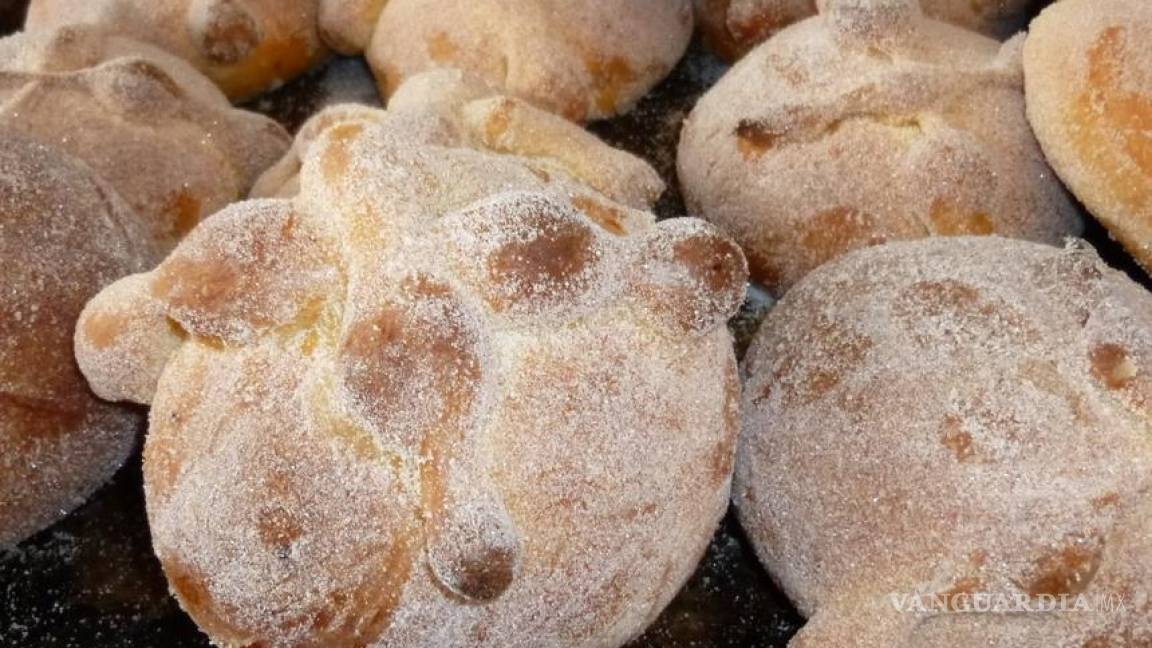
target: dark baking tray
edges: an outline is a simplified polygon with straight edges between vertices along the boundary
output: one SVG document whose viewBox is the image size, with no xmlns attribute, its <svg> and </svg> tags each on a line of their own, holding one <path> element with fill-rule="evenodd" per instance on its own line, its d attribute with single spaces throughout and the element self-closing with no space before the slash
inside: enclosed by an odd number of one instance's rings
<svg viewBox="0 0 1152 648">
<path fill-rule="evenodd" d="M 211 645 L 169 595 L 158 562 L 153 558 L 144 508 L 138 452 L 112 482 L 97 492 L 87 504 L 56 525 L 10 551 L 0 553 L 0 647 L 146 647 L 165 648 L 206 647 Z M 770 648 L 785 645 L 803 622 L 758 563 L 733 514 L 728 513 L 693 577 L 651 628 L 627 648 Z M 629 114 L 592 125 L 591 130 L 612 144 L 646 157 L 663 176 L 670 187 L 656 207 L 661 218 L 685 214 L 675 177 L 675 150 L 681 122 L 699 95 L 723 72 L 724 66 L 695 42 L 673 73 Z M 331 64 L 252 102 L 248 107 L 269 115 L 293 130 L 324 105 L 342 101 L 378 103 L 367 67 L 359 59 L 336 59 Z M 1108 261 L 1147 285 L 1147 278 L 1089 217 L 1087 237 Z M 754 329 L 761 306 L 749 304 L 733 323 L 740 351 Z M 0 35 L 18 28 L 25 0 L 0 0 Z"/>
</svg>

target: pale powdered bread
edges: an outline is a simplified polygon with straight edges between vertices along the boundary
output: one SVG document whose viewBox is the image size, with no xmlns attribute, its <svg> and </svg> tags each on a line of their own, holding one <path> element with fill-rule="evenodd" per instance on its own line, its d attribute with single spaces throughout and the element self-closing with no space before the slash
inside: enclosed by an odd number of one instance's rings
<svg viewBox="0 0 1152 648">
<path fill-rule="evenodd" d="M 694 0 L 697 17 L 706 45 L 727 60 L 736 60 L 784 28 L 817 13 L 818 0 Z M 1029 12 L 1038 4 L 1037 0 L 920 0 L 924 13 L 933 18 L 999 38 L 1005 38 L 1025 26 Z"/>
<path fill-rule="evenodd" d="M 700 220 L 679 219 L 656 224 L 648 209 L 659 183 L 642 162 L 599 143 L 562 118 L 498 94 L 454 71 L 412 78 L 388 112 L 340 106 L 315 117 L 288 158 L 259 183 L 266 195 L 291 196 L 238 203 L 205 220 L 156 270 L 117 283 L 90 302 L 78 327 L 76 346 L 81 365 L 99 394 L 153 405 L 143 470 L 154 545 L 175 595 L 203 630 L 221 646 L 617 646 L 643 631 L 691 574 L 727 504 L 740 392 L 726 319 L 742 301 L 747 267 L 737 246 Z"/>
<path fill-rule="evenodd" d="M 961 646 L 1072 647 L 1145 646 L 1152 642 L 1152 607 L 1147 592 L 1152 566 L 1152 296 L 1124 275 L 1106 267 L 1085 243 L 1062 248 L 995 237 L 961 237 L 896 243 L 851 253 L 814 271 L 789 292 L 769 315 L 746 357 L 742 431 L 734 496 L 741 520 L 766 567 L 809 621 L 790 646 L 875 648 Z"/>
<path fill-rule="evenodd" d="M 687 47 L 694 26 L 690 0 L 585 0 L 577 3 L 566 0 L 391 0 L 387 2 L 340 2 L 355 14 L 370 10 L 379 14 L 366 53 L 385 95 L 414 74 L 436 67 L 457 67 L 479 76 L 503 91 L 576 121 L 605 118 L 625 112 L 670 71 Z M 352 17 L 353 25 L 361 25 L 363 18 Z"/>
<path fill-rule="evenodd" d="M 218 84 L 227 95 L 238 102 L 290 80 L 326 59 L 327 53 L 317 31 L 317 0 L 31 0 L 25 26 L 26 31 L 43 32 L 74 24 L 94 25 L 121 35 L 152 43 L 186 60 Z"/>
<path fill-rule="evenodd" d="M 685 122 L 678 153 L 678 171 L 689 208 L 727 231 L 746 250 L 753 276 L 777 296 L 813 268 L 849 250 L 890 241 L 935 235 L 990 234 L 1054 243 L 1081 230 L 1078 215 L 1033 138 L 1025 116 L 1019 39 L 1003 45 L 974 33 L 922 17 L 913 0 L 828 0 L 824 13 L 788 28 L 741 60 L 701 99 Z"/>
<path fill-rule="evenodd" d="M 283 128 L 261 115 L 234 109 L 206 79 L 180 59 L 93 26 L 75 26 L 49 32 L 24 32 L 0 40 L 0 125 L 55 145 L 86 163 L 116 190 L 147 226 L 148 235 L 165 253 L 201 219 L 246 194 L 258 175 L 282 155 L 291 142 Z"/>
<path fill-rule="evenodd" d="M 106 284 L 127 273 L 140 271 L 155 254 L 134 213 L 89 168 L 60 150 L 35 141 L 0 125 L 0 257 L 4 262 L 4 281 L 0 293 L 0 548 L 14 544 L 63 517 L 114 474 L 133 447 L 144 417 L 127 408 L 98 401 L 89 391 L 72 357 L 72 327 L 85 302 Z"/>
<path fill-rule="evenodd" d="M 1033 22 L 1023 51 L 1029 120 L 1051 164 L 1070 189 L 1146 269 L 1152 269 L 1152 46 L 1148 45 L 1152 27 L 1152 4 L 1141 0 L 1064 0 L 1049 7 Z"/>
</svg>

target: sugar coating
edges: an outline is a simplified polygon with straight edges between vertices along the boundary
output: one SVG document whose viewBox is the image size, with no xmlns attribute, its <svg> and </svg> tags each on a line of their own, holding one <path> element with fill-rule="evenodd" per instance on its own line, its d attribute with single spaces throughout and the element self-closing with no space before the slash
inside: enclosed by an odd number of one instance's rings
<svg viewBox="0 0 1152 648">
<path fill-rule="evenodd" d="M 500 93 L 481 79 L 454 68 L 439 68 L 413 77 L 394 93 L 385 112 L 354 104 L 337 105 L 320 112 L 303 125 L 291 152 L 259 178 L 252 192 L 253 197 L 294 196 L 298 190 L 301 159 L 318 134 L 337 123 L 363 126 L 386 121 L 428 143 L 453 146 L 462 143 L 487 151 L 515 154 L 528 164 L 531 174 L 548 183 L 553 173 L 578 179 L 580 183 L 594 190 L 578 200 L 586 213 L 612 232 L 652 220 L 647 210 L 666 189 L 657 172 L 641 159 L 626 152 L 605 146 L 600 140 L 576 124 L 523 101 Z M 625 205 L 625 210 L 601 203 L 600 196 Z"/>
<path fill-rule="evenodd" d="M 726 320 L 743 301 L 746 266 L 738 247 L 701 220 L 677 219 L 656 224 L 651 213 L 616 201 L 593 187 L 615 187 L 616 179 L 592 176 L 644 163 L 580 138 L 566 160 L 537 156 L 539 142 L 565 138 L 574 124 L 529 106 L 533 137 L 511 137 L 495 153 L 467 119 L 490 101 L 482 84 L 450 70 L 413 78 L 389 112 L 339 106 L 317 116 L 266 187 L 283 196 L 237 203 L 206 220 L 158 268 L 111 287 L 90 303 L 77 329 L 80 337 L 94 318 L 144 303 L 124 325 L 121 358 L 76 344 L 85 373 L 99 392 L 130 399 L 140 394 L 125 367 L 155 366 L 131 340 L 157 334 L 172 321 L 186 337 L 165 362 L 154 390 L 144 472 L 153 543 L 177 598 L 205 632 L 221 645 L 523 646 L 606 646 L 624 644 L 651 622 L 687 579 L 726 509 L 736 432 L 739 385 Z"/>
<path fill-rule="evenodd" d="M 1152 52 L 1146 42 L 1152 26 L 1152 4 L 1135 0 L 1092 2 L 1066 0 L 1050 6 L 1033 22 L 1024 49 L 1025 85 L 1029 119 L 1051 165 L 1076 196 L 1145 269 L 1152 269 L 1152 119 Z"/>
<path fill-rule="evenodd" d="M 235 109 L 202 76 L 181 60 L 97 27 L 77 26 L 44 33 L 23 32 L 0 40 L 0 123 L 56 146 L 82 160 L 108 182 L 148 226 L 147 235 L 164 254 L 202 218 L 246 194 L 254 179 L 286 151 L 291 139 L 281 127 L 263 116 Z"/>
<path fill-rule="evenodd" d="M 359 104 L 347 103 L 333 105 L 315 114 L 304 123 L 294 137 L 290 150 L 260 175 L 252 187 L 248 197 L 257 198 L 291 198 L 299 192 L 299 175 L 303 154 L 323 131 L 336 123 L 360 123 L 367 125 L 378 122 L 385 113 L 379 110 Z"/>
<path fill-rule="evenodd" d="M 362 25 L 361 9 L 377 17 L 370 41 L 358 46 L 365 51 L 386 97 L 410 76 L 435 67 L 457 67 L 479 76 L 502 91 L 578 122 L 604 118 L 626 112 L 649 90 L 668 74 L 686 49 L 694 27 L 690 0 L 631 0 L 627 2 L 547 0 L 392 0 L 385 2 L 336 2 L 340 5 L 355 5 L 346 20 Z M 330 26 L 325 32 L 341 29 Z"/>
<path fill-rule="evenodd" d="M 1152 295 L 1120 273 L 1110 269 L 1082 242 L 1062 248 L 996 237 L 963 237 L 902 242 L 851 253 L 812 272 L 786 295 L 769 315 L 746 356 L 742 430 L 733 499 L 761 560 L 809 621 L 792 646 L 1136 646 L 1152 642 L 1152 604 L 1147 595 L 1152 553 L 1149 488 L 1152 483 Z M 1040 614 L 947 614 L 898 610 L 891 596 L 1018 595 L 1037 605 L 1040 596 L 1085 595 L 1093 610 Z"/>
<path fill-rule="evenodd" d="M 694 0 L 696 14 L 707 45 L 725 59 L 732 61 L 739 59 L 752 49 L 786 27 L 816 14 L 818 9 L 818 0 Z M 933 18 L 982 33 L 995 38 L 1005 38 L 1025 26 L 1028 13 L 1036 4 L 1036 0 L 919 0 L 924 13 Z"/>
<path fill-rule="evenodd" d="M 165 304 L 146 291 L 146 275 L 133 274 L 108 285 L 83 308 L 76 319 L 84 324 L 74 332 L 75 355 L 81 370 L 88 379 L 97 397 L 109 401 L 125 401 L 141 404 L 150 402 L 158 379 L 168 359 L 186 337 L 183 331 L 166 319 Z M 108 385 L 116 385 L 116 390 L 105 390 Z"/>
<path fill-rule="evenodd" d="M 1079 216 L 1046 163 L 1025 118 L 1019 39 L 1001 45 L 985 37 L 920 16 L 913 0 L 833 0 L 821 14 L 786 29 L 741 60 L 701 99 L 685 122 L 678 152 L 678 171 L 690 210 L 719 225 L 741 244 L 749 258 L 753 277 L 778 296 L 813 268 L 849 250 L 890 241 L 936 235 L 993 234 L 1052 243 L 1082 231 Z"/>
<path fill-rule="evenodd" d="M 154 44 L 184 59 L 215 82 L 232 100 L 241 101 L 278 86 L 305 72 L 327 58 L 328 53 L 317 32 L 317 0 L 31 0 L 24 29 L 31 32 L 49 32 L 68 25 L 93 25 L 126 37 Z"/>
<path fill-rule="evenodd" d="M 72 326 L 86 300 L 120 275 L 140 271 L 154 255 L 135 215 L 88 167 L 59 150 L 0 125 L 0 258 L 6 263 L 0 297 L 0 548 L 14 544 L 65 516 L 114 474 L 132 449 L 143 418 L 133 410 L 99 401 L 91 395 L 72 358 Z"/>
</svg>

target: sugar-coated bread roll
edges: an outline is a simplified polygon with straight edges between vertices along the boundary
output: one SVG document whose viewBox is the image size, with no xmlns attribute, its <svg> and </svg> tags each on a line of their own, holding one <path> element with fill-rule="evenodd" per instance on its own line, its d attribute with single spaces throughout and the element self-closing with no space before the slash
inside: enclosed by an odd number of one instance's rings
<svg viewBox="0 0 1152 648">
<path fill-rule="evenodd" d="M 736 60 L 787 26 L 816 14 L 818 7 L 818 0 L 694 0 L 697 18 L 707 46 L 727 60 Z M 1036 0 L 920 0 L 924 13 L 936 19 L 980 32 L 992 37 L 1004 38 L 1025 26 L 1028 13 L 1038 4 Z"/>
<path fill-rule="evenodd" d="M 25 24 L 26 31 L 41 32 L 76 24 L 90 24 L 139 40 L 152 43 L 185 59 L 215 82 L 232 100 L 241 101 L 298 76 L 325 59 L 328 53 L 317 32 L 317 0 L 31 0 Z"/>
<path fill-rule="evenodd" d="M 1152 3 L 1139 0 L 1063 0 L 1050 6 L 1033 22 L 1024 49 L 1025 84 L 1029 119 L 1050 163 L 1071 190 L 1146 269 L 1152 271 L 1152 67 L 1152 46 L 1148 45 L 1152 27 Z"/>
<path fill-rule="evenodd" d="M 895 243 L 852 253 L 809 274 L 772 310 L 746 357 L 742 432 L 733 494 L 740 518 L 764 564 L 809 621 L 791 646 L 881 648 L 935 646 L 1095 647 L 1148 645 L 1152 640 L 1152 605 L 1146 593 L 1152 569 L 1152 296 L 1121 273 L 1111 270 L 1084 243 L 1062 248 L 996 237 L 966 237 Z"/>
<path fill-rule="evenodd" d="M 263 116 L 233 108 L 211 83 L 182 60 L 145 45 L 92 26 L 74 26 L 50 32 L 24 32 L 0 40 L 0 125 L 59 146 L 84 162 L 109 183 L 148 226 L 148 235 L 165 253 L 202 218 L 246 194 L 259 175 L 290 146 L 290 138 L 280 126 Z"/>
<path fill-rule="evenodd" d="M 266 192 L 285 197 L 238 203 L 202 222 L 158 268 L 114 285 L 91 301 L 78 327 L 76 351 L 87 376 L 101 395 L 152 403 L 151 427 L 145 451 L 145 488 L 155 549 L 179 601 L 214 642 L 224 645 L 500 646 L 618 646 L 644 630 L 688 578 L 727 507 L 739 388 L 726 320 L 742 302 L 747 269 L 739 248 L 694 218 L 653 223 L 651 187 L 622 187 L 618 175 L 652 181 L 642 162 L 599 143 L 565 119 L 488 91 L 483 84 L 447 70 L 413 78 L 388 113 L 340 106 L 315 117 L 288 158 L 260 183 Z M 121 321 L 100 350 L 85 338 L 93 320 Z M 151 351 L 172 344 L 167 359 Z"/>
<path fill-rule="evenodd" d="M 63 517 L 112 476 L 132 449 L 144 418 L 132 410 L 98 401 L 89 391 L 73 359 L 72 328 L 85 302 L 101 288 L 122 275 L 139 271 L 154 255 L 136 217 L 111 189 L 83 164 L 63 152 L 0 126 L 0 257 L 4 262 L 4 288 L 0 292 L 0 494 L 0 548 L 14 544 Z"/>
<path fill-rule="evenodd" d="M 974 33 L 922 17 L 913 0 L 828 0 L 823 13 L 785 30 L 740 61 L 701 99 L 685 122 L 678 153 L 678 171 L 689 209 L 722 227 L 745 248 L 753 276 L 777 296 L 813 268 L 849 250 L 890 241 L 936 235 L 993 234 L 1052 243 L 1081 231 L 1080 217 L 1046 163 L 1026 120 L 1018 39 L 1003 45 Z"/>
<path fill-rule="evenodd" d="M 436 67 L 458 67 L 481 77 L 500 90 L 576 121 L 606 118 L 627 111 L 674 67 L 689 43 L 693 26 L 690 0 L 588 0 L 573 2 L 566 0 L 390 0 L 386 3 L 336 2 L 351 14 L 379 13 L 366 53 L 386 96 L 412 75 Z M 348 18 L 358 27 L 363 18 Z M 336 31 L 338 26 L 329 26 L 324 33 Z"/>
</svg>

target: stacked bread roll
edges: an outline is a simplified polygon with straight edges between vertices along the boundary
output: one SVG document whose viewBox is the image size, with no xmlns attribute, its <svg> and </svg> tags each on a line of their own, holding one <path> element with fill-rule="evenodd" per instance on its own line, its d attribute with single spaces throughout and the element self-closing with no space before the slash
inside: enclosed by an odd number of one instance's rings
<svg viewBox="0 0 1152 648">
<path fill-rule="evenodd" d="M 7 266 L 7 286 L 0 294 L 0 484 L 0 546 L 7 547 L 44 528 L 80 503 L 117 470 L 133 446 L 141 420 L 133 411 L 98 401 L 90 395 L 72 357 L 72 326 L 85 301 L 111 280 L 143 268 L 155 252 L 147 244 L 142 224 L 111 188 L 83 164 L 62 151 L 0 127 L 0 249 Z"/>
</svg>

